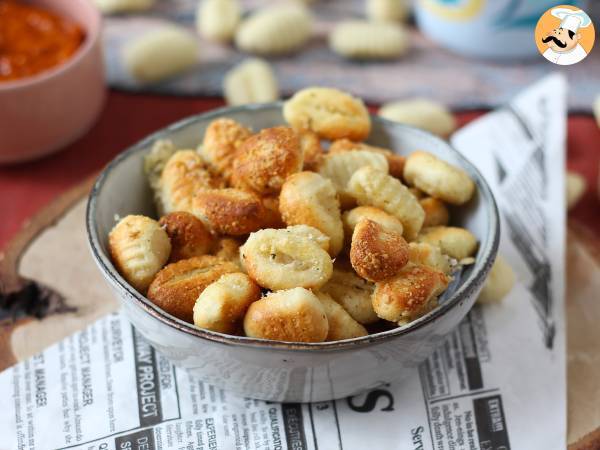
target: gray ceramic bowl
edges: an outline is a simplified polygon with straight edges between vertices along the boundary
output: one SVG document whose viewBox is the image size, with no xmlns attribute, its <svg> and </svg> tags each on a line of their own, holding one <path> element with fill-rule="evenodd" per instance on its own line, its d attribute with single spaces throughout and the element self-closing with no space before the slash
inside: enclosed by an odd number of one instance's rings
<svg viewBox="0 0 600 450">
<path fill-rule="evenodd" d="M 471 229 L 480 242 L 476 263 L 465 270 L 437 308 L 407 326 L 351 340 L 310 344 L 296 344 L 225 335 L 197 328 L 170 315 L 157 307 L 134 289 L 120 276 L 111 262 L 107 247 L 107 235 L 115 223 L 115 214 L 122 217 L 129 214 L 155 215 L 151 193 L 143 172 L 143 158 L 157 139 L 171 139 L 178 148 L 196 148 L 209 122 L 218 117 L 227 116 L 258 130 L 284 123 L 280 104 L 266 104 L 222 109 L 185 119 L 148 137 L 121 154 L 107 166 L 97 181 L 89 197 L 86 222 L 93 257 L 119 299 L 127 316 L 140 333 L 159 351 L 177 365 L 187 369 L 204 381 L 251 398 L 290 402 L 324 401 L 353 395 L 389 382 L 398 382 L 414 372 L 415 367 L 427 357 L 449 331 L 455 327 L 471 308 L 495 258 L 499 239 L 499 221 L 495 201 L 485 180 L 473 166 L 445 142 L 425 132 L 375 117 L 369 142 L 405 154 L 417 149 L 424 149 L 466 170 L 477 184 L 477 195 L 468 205 L 453 213 L 453 223 Z"/>
</svg>

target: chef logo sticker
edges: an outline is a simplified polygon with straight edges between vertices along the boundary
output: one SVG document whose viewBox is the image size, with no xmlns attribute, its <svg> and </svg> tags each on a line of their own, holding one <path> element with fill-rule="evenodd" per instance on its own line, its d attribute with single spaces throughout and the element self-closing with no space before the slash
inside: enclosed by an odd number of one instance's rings
<svg viewBox="0 0 600 450">
<path fill-rule="evenodd" d="M 550 62 L 560 65 L 571 65 L 582 61 L 589 53 L 594 45 L 595 33 L 593 24 L 589 16 L 582 10 L 576 7 L 568 5 L 561 5 L 548 9 L 538 21 L 535 32 L 535 39 L 539 52 Z"/>
</svg>

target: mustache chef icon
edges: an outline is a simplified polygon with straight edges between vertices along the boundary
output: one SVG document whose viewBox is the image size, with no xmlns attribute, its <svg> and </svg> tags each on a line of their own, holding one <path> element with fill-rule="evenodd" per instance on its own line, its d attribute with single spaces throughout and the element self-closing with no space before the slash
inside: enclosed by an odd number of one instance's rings
<svg viewBox="0 0 600 450">
<path fill-rule="evenodd" d="M 586 50 L 580 45 L 581 36 L 578 32 L 580 28 L 586 28 L 591 24 L 591 20 L 587 14 L 583 11 L 575 11 L 565 8 L 555 8 L 551 10 L 551 14 L 561 20 L 560 25 L 545 36 L 542 41 L 548 48 L 542 55 L 551 62 L 561 65 L 569 65 L 574 64 L 584 59 L 587 55 Z"/>
</svg>

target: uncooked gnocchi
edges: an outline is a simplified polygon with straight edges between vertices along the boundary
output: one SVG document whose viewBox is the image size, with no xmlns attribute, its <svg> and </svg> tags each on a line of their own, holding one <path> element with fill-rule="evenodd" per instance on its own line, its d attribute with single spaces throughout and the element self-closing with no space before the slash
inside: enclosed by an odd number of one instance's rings
<svg viewBox="0 0 600 450">
<path fill-rule="evenodd" d="M 105 14 L 132 12 L 137 12 L 146 10 L 152 7 L 156 1 L 152 0 L 93 0 L 93 2 L 100 11 Z"/>
<path fill-rule="evenodd" d="M 438 158 L 430 153 L 422 151 L 415 151 L 407 158 L 404 170 L 404 177 L 407 182 L 433 197 L 444 201 L 454 205 L 462 205 L 471 199 L 475 190 L 475 184 L 464 170 L 458 168 Z"/>
<path fill-rule="evenodd" d="M 446 107 L 439 103 L 430 100 L 419 98 L 393 102 L 385 104 L 380 108 L 378 114 L 386 119 L 426 130 L 443 138 L 447 138 L 456 130 L 457 126 L 456 120 L 452 114 Z"/>
<path fill-rule="evenodd" d="M 133 287 L 141 292 L 145 292 L 155 276 L 167 261 L 171 251 L 171 244 L 167 234 L 156 221 L 147 217 L 138 215 L 129 215 L 119 221 L 109 234 L 109 250 L 113 261 L 118 271 Z"/>
<path fill-rule="evenodd" d="M 330 238 L 329 253 L 333 256 L 337 255 L 342 249 L 344 238 L 343 226 L 339 204 L 336 195 L 336 191 L 331 181 L 313 172 L 301 172 L 287 178 L 282 188 L 279 199 L 279 207 L 286 225 L 308 225 L 318 229 Z"/>
<path fill-rule="evenodd" d="M 240 105 L 252 103 L 265 103 L 274 101 L 279 98 L 279 90 L 278 83 L 272 68 L 269 63 L 261 59 L 253 58 L 245 61 L 227 72 L 224 79 L 223 86 L 224 95 L 228 105 Z"/>
<path fill-rule="evenodd" d="M 246 312 L 249 306 L 260 298 L 261 291 L 258 285 L 244 273 L 230 273 L 222 276 L 216 281 L 206 287 L 199 296 L 194 305 L 193 312 L 193 320 L 195 325 L 202 328 L 218 332 L 232 334 L 239 332 Z"/>
<path fill-rule="evenodd" d="M 309 87 L 298 92 L 284 103 L 283 113 L 285 120 L 294 128 L 298 130 L 308 129 L 313 131 L 322 138 L 334 140 L 346 138 L 356 141 L 360 141 L 366 138 L 370 132 L 371 126 L 370 117 L 363 101 L 337 89 L 322 87 Z"/>
<path fill-rule="evenodd" d="M 244 330 L 247 336 L 257 338 L 294 342 L 322 342 L 327 338 L 329 326 L 325 310 L 320 300 L 309 290 L 302 287 L 270 293 L 263 298 L 251 304 L 244 320 Z"/>
<path fill-rule="evenodd" d="M 263 229 L 250 235 L 244 245 L 240 248 L 241 258 L 248 274 L 261 286 L 273 290 L 288 289 L 296 287 L 313 288 L 318 288 L 325 284 L 331 276 L 333 268 L 332 261 L 328 253 L 315 242 L 307 237 L 301 236 L 295 233 L 288 232 L 284 229 Z"/>
<path fill-rule="evenodd" d="M 196 18 L 196 25 L 200 34 L 208 39 L 221 42 L 228 42 L 232 40 L 241 17 L 241 9 L 238 0 L 201 0 L 198 6 Z"/>
<path fill-rule="evenodd" d="M 371 21 L 386 22 L 401 22 L 406 21 L 410 13 L 410 6 L 408 0 L 366 0 L 365 4 L 366 6 L 365 10 L 367 18 Z"/>
<path fill-rule="evenodd" d="M 515 275 L 513 269 L 501 255 L 497 255 L 496 259 L 489 273 L 485 283 L 478 297 L 478 301 L 482 303 L 494 303 L 500 301 L 510 293 L 515 283 Z"/>
<path fill-rule="evenodd" d="M 394 59 L 406 53 L 409 47 L 409 35 L 403 28 L 396 24 L 380 22 L 379 23 L 357 20 L 338 23 L 329 36 L 329 47 L 336 53 L 346 58 L 363 60 L 376 59 L 380 60 L 389 59 Z"/>
<path fill-rule="evenodd" d="M 255 54 L 272 56 L 291 53 L 300 49 L 310 38 L 312 25 L 312 19 L 306 8 L 298 4 L 267 7 L 256 11 L 241 23 L 237 30 L 235 37 L 236 46 L 242 51 Z"/>
<path fill-rule="evenodd" d="M 123 57 L 124 64 L 129 73 L 138 81 L 142 83 L 151 83 L 160 81 L 181 73 L 193 67 L 198 61 L 199 48 L 197 38 L 185 28 L 173 25 L 168 25 L 135 38 L 125 45 Z"/>
<path fill-rule="evenodd" d="M 355 197 L 360 205 L 370 205 L 380 208 L 399 219 L 402 223 L 404 228 L 404 235 L 408 240 L 412 240 L 416 237 L 422 226 L 425 214 L 419 202 L 399 180 L 386 174 L 386 173 L 371 166 L 366 166 L 355 172 L 348 184 L 348 192 Z"/>
</svg>

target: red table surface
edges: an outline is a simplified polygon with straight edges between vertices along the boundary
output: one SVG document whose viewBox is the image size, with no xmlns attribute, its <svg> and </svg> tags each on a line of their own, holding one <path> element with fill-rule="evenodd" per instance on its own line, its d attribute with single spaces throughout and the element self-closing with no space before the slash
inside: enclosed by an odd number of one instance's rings
<svg viewBox="0 0 600 450">
<path fill-rule="evenodd" d="M 82 138 L 61 152 L 39 160 L 18 165 L 0 167 L 0 210 L 3 214 L 0 224 L 0 249 L 4 246 L 28 218 L 58 195 L 100 169 L 117 154 L 149 133 L 187 116 L 200 113 L 223 105 L 223 100 L 216 98 L 183 98 L 149 95 L 138 95 L 110 90 L 105 108 L 97 124 Z M 568 168 L 584 175 L 588 181 L 588 190 L 583 199 L 571 213 L 571 217 L 577 218 L 596 234 L 600 231 L 600 203 L 598 199 L 598 172 L 600 160 L 600 130 L 590 115 L 574 115 L 569 118 L 568 131 Z M 460 123 L 464 124 L 479 116 L 482 112 L 457 113 Z"/>
</svg>

